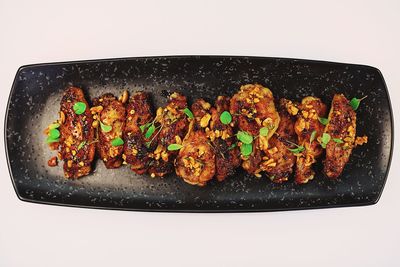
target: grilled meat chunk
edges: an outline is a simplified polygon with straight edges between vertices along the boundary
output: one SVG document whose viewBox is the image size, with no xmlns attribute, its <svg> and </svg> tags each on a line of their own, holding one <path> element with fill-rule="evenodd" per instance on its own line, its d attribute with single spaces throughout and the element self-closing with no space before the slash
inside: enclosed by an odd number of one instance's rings
<svg viewBox="0 0 400 267">
<path fill-rule="evenodd" d="M 299 107 L 298 117 L 295 126 L 295 130 L 298 137 L 298 145 L 304 147 L 304 150 L 296 154 L 297 158 L 295 179 L 296 183 L 301 184 L 306 183 L 314 178 L 315 173 L 312 169 L 312 164 L 316 163 L 316 159 L 322 154 L 323 150 L 318 141 L 324 132 L 324 126 L 319 121 L 319 117 L 325 117 L 327 110 L 326 105 L 318 98 L 309 96 L 303 99 Z"/>
<path fill-rule="evenodd" d="M 268 150 L 268 141 L 276 131 L 279 125 L 280 119 L 279 115 L 275 107 L 273 95 L 271 91 L 267 88 L 257 84 L 249 84 L 247 85 L 241 86 L 240 91 L 233 96 L 230 101 L 230 113 L 233 114 L 238 123 L 238 127 L 240 131 L 244 131 L 250 134 L 254 137 L 259 136 L 252 144 L 253 148 L 252 154 L 248 156 L 242 156 L 243 161 L 242 166 L 246 171 L 259 177 L 260 175 L 261 168 L 258 168 L 262 158 L 258 150 Z M 264 136 L 259 135 L 260 129 L 267 126 L 268 130 L 268 134 Z"/>
<path fill-rule="evenodd" d="M 192 106 L 192 110 L 195 118 L 190 123 L 188 132 L 183 140 L 181 148 L 175 162 L 176 174 L 182 178 L 188 183 L 193 185 L 204 186 L 206 182 L 212 179 L 215 173 L 215 152 L 205 132 L 205 128 L 208 127 L 211 116 L 210 111 L 211 105 L 202 99 L 198 99 Z"/>
<path fill-rule="evenodd" d="M 66 178 L 78 178 L 87 175 L 91 172 L 91 166 L 95 152 L 95 144 L 93 143 L 95 138 L 95 129 L 92 127 L 93 119 L 89 109 L 89 106 L 81 89 L 74 87 L 69 87 L 64 93 L 61 102 L 60 114 L 64 117 L 64 121 L 60 126 L 60 132 L 61 136 L 60 140 L 61 146 L 61 157 L 64 161 L 64 174 Z"/>
<path fill-rule="evenodd" d="M 234 134 L 234 130 L 233 128 L 234 124 L 233 120 L 230 124 L 223 124 L 220 118 L 221 114 L 225 111 L 229 111 L 230 102 L 230 98 L 225 96 L 218 96 L 218 97 L 215 103 L 215 107 L 211 107 L 211 115 L 210 126 L 206 128 L 206 132 L 212 143 L 216 156 L 216 177 L 218 181 L 223 181 L 227 177 L 235 173 L 236 168 L 240 166 L 241 162 L 239 149 L 236 145 L 236 138 Z"/>
<path fill-rule="evenodd" d="M 96 144 L 97 152 L 107 168 L 110 169 L 121 167 L 122 163 L 123 144 L 116 145 L 115 140 L 119 139 L 123 140 L 123 132 L 125 125 L 125 107 L 123 103 L 116 99 L 114 95 L 107 93 L 93 100 L 94 107 L 91 108 L 92 113 L 99 122 L 94 124 L 97 126 L 98 140 Z"/>
<path fill-rule="evenodd" d="M 157 108 L 156 116 L 154 123 L 155 130 L 150 138 L 149 145 L 151 147 L 156 147 L 151 156 L 152 160 L 149 168 L 149 172 L 152 177 L 158 176 L 161 177 L 168 173 L 174 172 L 174 161 L 177 156 L 179 151 L 175 150 L 171 151 L 167 149 L 170 144 L 180 143 L 186 134 L 188 130 L 189 121 L 188 117 L 184 112 L 187 107 L 187 102 L 186 97 L 176 92 L 170 95 L 168 104 L 164 107 Z"/>
<path fill-rule="evenodd" d="M 153 118 L 151 107 L 149 94 L 144 92 L 138 92 L 130 97 L 126 109 L 126 118 L 124 134 L 124 140 L 125 140 L 123 152 L 123 158 L 126 163 L 130 164 L 133 171 L 139 174 L 143 174 L 147 172 L 150 163 L 152 159 L 151 157 L 151 146 L 147 145 L 149 138 L 145 138 L 145 135 Z"/>
<path fill-rule="evenodd" d="M 336 179 L 342 172 L 352 152 L 354 146 L 356 135 L 356 113 L 349 104 L 349 102 L 343 94 L 336 94 L 333 99 L 328 118 L 328 123 L 325 128 L 325 133 L 329 134 L 331 138 L 326 147 L 326 158 L 324 164 L 324 171 L 327 176 L 332 179 Z"/>
</svg>

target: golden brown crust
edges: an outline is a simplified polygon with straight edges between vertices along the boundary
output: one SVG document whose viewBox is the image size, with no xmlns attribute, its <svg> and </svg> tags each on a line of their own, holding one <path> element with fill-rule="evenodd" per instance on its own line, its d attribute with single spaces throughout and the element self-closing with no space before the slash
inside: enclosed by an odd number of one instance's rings
<svg viewBox="0 0 400 267">
<path fill-rule="evenodd" d="M 218 97 L 215 103 L 215 107 L 211 107 L 211 116 L 210 125 L 206 129 L 207 134 L 211 141 L 215 151 L 216 157 L 216 177 L 218 181 L 223 181 L 227 177 L 234 174 L 236 169 L 241 164 L 240 153 L 239 149 L 236 144 L 236 138 L 234 134 L 234 130 L 233 128 L 234 124 L 233 120 L 230 124 L 223 124 L 220 119 L 221 114 L 225 111 L 229 111 L 230 98 L 226 96 L 218 96 Z"/>
<path fill-rule="evenodd" d="M 322 154 L 323 150 L 318 141 L 323 133 L 324 131 L 324 126 L 319 122 L 319 118 L 325 118 L 327 109 L 326 106 L 319 98 L 309 96 L 303 99 L 299 107 L 299 111 L 297 120 L 295 124 L 295 130 L 298 137 L 298 145 L 305 147 L 303 152 L 297 154 L 295 181 L 299 184 L 306 183 L 314 178 L 315 173 L 312 169 L 312 165 L 315 163 L 317 158 Z M 311 143 L 311 135 L 315 130 L 315 138 Z"/>
<path fill-rule="evenodd" d="M 61 136 L 60 140 L 61 146 L 61 156 L 64 161 L 64 174 L 66 178 L 78 178 L 87 175 L 91 172 L 91 166 L 95 152 L 94 137 L 95 139 L 95 132 L 92 126 L 93 120 L 88 104 L 81 89 L 74 87 L 70 87 L 65 91 L 61 101 L 61 106 L 60 110 L 65 116 L 64 121 L 60 126 L 60 130 Z M 86 106 L 85 111 L 79 115 L 74 112 L 73 107 L 76 102 L 83 102 Z"/>
<path fill-rule="evenodd" d="M 107 93 L 93 100 L 92 114 L 96 114 L 96 119 L 104 125 L 111 126 L 111 130 L 108 132 L 104 131 L 100 125 L 97 125 L 98 141 L 96 144 L 96 148 L 99 155 L 108 169 L 117 168 L 122 165 L 122 161 L 123 145 L 113 146 L 111 142 L 118 137 L 123 139 L 123 132 L 125 125 L 125 106 L 119 101 L 118 101 L 114 95 Z"/>
<path fill-rule="evenodd" d="M 198 99 L 192 106 L 192 111 L 194 115 L 194 119 L 190 123 L 189 130 L 182 143 L 182 147 L 180 150 L 175 162 L 176 171 L 177 175 L 181 177 L 186 182 L 193 185 L 204 186 L 208 181 L 212 179 L 215 173 L 215 153 L 205 132 L 205 128 L 208 127 L 208 123 L 210 116 L 210 109 L 211 105 L 202 99 Z"/>
<path fill-rule="evenodd" d="M 178 154 L 178 151 L 170 151 L 166 148 L 171 144 L 176 143 L 178 138 L 182 141 L 187 132 L 189 123 L 187 115 L 183 111 L 187 106 L 187 101 L 185 96 L 175 92 L 170 95 L 168 104 L 164 107 L 158 108 L 154 124 L 157 129 L 151 137 L 151 145 L 156 147 L 152 154 L 152 160 L 150 165 L 149 172 L 152 177 L 159 176 L 161 177 L 174 171 L 174 161 Z"/>
<path fill-rule="evenodd" d="M 131 164 L 131 169 L 138 174 L 142 174 L 147 172 L 151 159 L 150 155 L 151 151 L 151 146 L 147 146 L 146 144 L 149 140 L 144 137 L 145 131 L 140 130 L 140 127 L 152 121 L 152 116 L 150 100 L 148 93 L 142 92 L 138 92 L 133 95 L 130 98 L 126 108 L 126 118 L 124 136 L 125 143 L 124 144 L 124 152 L 123 157 L 126 163 Z"/>
<path fill-rule="evenodd" d="M 355 143 L 356 131 L 356 113 L 349 104 L 349 102 L 343 94 L 336 94 L 333 99 L 328 119 L 328 124 L 326 125 L 325 132 L 331 136 L 331 138 L 326 147 L 326 157 L 324 167 L 324 171 L 327 177 L 335 179 L 341 174 L 345 166 L 348 161 Z M 340 139 L 343 143 L 334 141 Z"/>
</svg>

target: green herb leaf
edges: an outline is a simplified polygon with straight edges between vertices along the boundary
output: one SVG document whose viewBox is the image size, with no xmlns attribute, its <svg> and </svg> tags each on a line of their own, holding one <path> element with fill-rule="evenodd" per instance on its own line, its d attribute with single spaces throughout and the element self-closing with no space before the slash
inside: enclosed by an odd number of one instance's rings
<svg viewBox="0 0 400 267">
<path fill-rule="evenodd" d="M 53 138 L 51 139 L 56 139 L 60 137 L 60 133 L 58 129 L 51 129 L 49 132 L 49 137 Z"/>
<path fill-rule="evenodd" d="M 144 129 L 147 129 L 151 124 L 152 123 L 147 123 L 143 125 L 142 125 L 139 127 L 142 133 L 146 130 Z"/>
<path fill-rule="evenodd" d="M 231 114 L 227 111 L 223 111 L 225 112 L 222 112 L 220 116 L 220 120 L 223 124 L 227 125 L 227 124 L 231 123 L 232 119 L 232 118 Z"/>
<path fill-rule="evenodd" d="M 189 108 L 185 108 L 184 110 L 183 108 L 183 112 L 191 119 L 195 118 L 194 117 L 193 113 L 191 112 Z"/>
<path fill-rule="evenodd" d="M 323 118 L 319 117 L 318 119 L 321 124 L 326 125 L 328 124 L 329 120 L 327 118 Z"/>
<path fill-rule="evenodd" d="M 173 151 L 180 150 L 183 146 L 180 144 L 170 144 L 169 146 L 168 144 L 167 150 L 169 151 Z"/>
<path fill-rule="evenodd" d="M 124 142 L 122 138 L 118 137 L 116 138 L 111 141 L 112 146 L 120 146 L 124 144 Z"/>
<path fill-rule="evenodd" d="M 353 110 L 357 110 L 359 106 L 361 101 L 367 97 L 367 96 L 364 97 L 360 99 L 356 98 L 351 99 L 350 103 L 349 103 Z"/>
<path fill-rule="evenodd" d="M 151 137 L 151 136 L 155 131 L 155 127 L 153 123 L 147 130 L 145 134 L 145 138 L 147 139 Z"/>
<path fill-rule="evenodd" d="M 46 139 L 47 143 L 51 143 L 58 142 L 61 140 L 58 138 L 53 138 L 49 136 L 48 135 L 47 141 Z"/>
<path fill-rule="evenodd" d="M 108 125 L 102 123 L 101 120 L 99 120 L 101 128 L 102 131 L 108 133 L 106 132 L 110 132 L 112 130 L 112 126 Z"/>
<path fill-rule="evenodd" d="M 323 134 L 321 138 L 321 147 L 326 148 L 326 146 L 329 142 L 331 140 L 331 136 L 327 133 L 323 133 Z"/>
<path fill-rule="evenodd" d="M 259 131 L 260 136 L 264 136 L 264 137 L 268 136 L 269 132 L 269 128 L 267 127 L 262 127 Z"/>
<path fill-rule="evenodd" d="M 295 154 L 302 153 L 300 152 L 304 151 L 305 148 L 302 146 L 298 146 L 298 144 L 296 148 L 289 149 L 291 148 L 288 149 L 288 150 L 293 153 Z"/>
<path fill-rule="evenodd" d="M 333 141 L 337 143 L 344 143 L 344 141 L 338 138 L 332 138 Z"/>
<path fill-rule="evenodd" d="M 248 133 L 244 131 L 239 131 L 237 134 L 237 139 L 243 143 L 246 144 L 251 144 L 253 141 L 253 136 Z"/>
<path fill-rule="evenodd" d="M 314 141 L 317 133 L 315 129 L 311 134 L 310 139 L 310 144 Z"/>
<path fill-rule="evenodd" d="M 79 115 L 85 112 L 86 108 L 86 104 L 82 102 L 77 102 L 73 105 L 73 109 L 76 114 Z"/>
<path fill-rule="evenodd" d="M 54 124 L 50 124 L 48 128 L 51 130 L 51 129 L 55 129 L 60 127 L 60 124 L 58 123 L 52 123 Z"/>
<path fill-rule="evenodd" d="M 252 153 L 253 149 L 253 147 L 251 143 L 249 144 L 243 143 L 240 147 L 240 151 L 243 156 L 248 156 Z"/>
<path fill-rule="evenodd" d="M 79 145 L 77 149 L 79 150 L 83 148 L 85 146 L 86 142 L 87 141 L 82 141 Z"/>
</svg>

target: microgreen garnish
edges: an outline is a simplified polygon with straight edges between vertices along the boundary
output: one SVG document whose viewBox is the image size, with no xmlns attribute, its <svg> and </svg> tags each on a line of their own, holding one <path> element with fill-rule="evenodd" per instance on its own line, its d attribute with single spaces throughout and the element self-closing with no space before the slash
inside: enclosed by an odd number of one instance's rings
<svg viewBox="0 0 400 267">
<path fill-rule="evenodd" d="M 253 136 L 250 134 L 244 131 L 239 131 L 237 134 L 237 139 L 243 143 L 246 144 L 251 144 L 253 141 Z"/>
<path fill-rule="evenodd" d="M 296 144 L 295 143 L 296 147 L 297 148 L 288 148 L 289 151 L 295 154 L 298 154 L 305 150 L 304 146 L 300 146 Z"/>
<path fill-rule="evenodd" d="M 120 146 L 124 144 L 124 142 L 122 138 L 118 137 L 117 137 L 111 141 L 112 146 Z"/>
<path fill-rule="evenodd" d="M 101 128 L 102 131 L 108 133 L 106 132 L 110 132 L 112 130 L 112 126 L 108 125 L 105 124 L 100 121 L 102 120 L 99 120 Z"/>
<path fill-rule="evenodd" d="M 79 145 L 77 149 L 79 150 L 83 148 L 85 146 L 86 142 L 87 141 L 82 141 Z"/>
<path fill-rule="evenodd" d="M 240 147 L 240 151 L 243 156 L 248 156 L 252 153 L 253 149 L 253 147 L 251 143 L 249 144 L 243 143 Z"/>
<path fill-rule="evenodd" d="M 183 146 L 180 144 L 170 144 L 169 146 L 168 144 L 167 150 L 169 151 L 173 151 L 180 150 Z"/>
<path fill-rule="evenodd" d="M 264 137 L 268 136 L 269 132 L 269 128 L 267 127 L 262 127 L 259 131 L 260 136 L 264 136 Z"/>
<path fill-rule="evenodd" d="M 351 99 L 350 103 L 350 107 L 351 106 L 353 110 L 357 110 L 359 106 L 361 101 L 367 97 L 368 96 L 365 96 L 360 99 L 356 98 Z"/>
<path fill-rule="evenodd" d="M 60 137 L 60 133 L 58 129 L 50 129 L 49 132 L 49 137 L 53 139 L 56 139 Z"/>
<path fill-rule="evenodd" d="M 60 127 L 60 124 L 58 123 L 53 123 L 51 124 L 50 124 L 48 128 L 51 130 L 51 129 L 55 129 Z"/>
<path fill-rule="evenodd" d="M 310 144 L 314 141 L 317 133 L 315 129 L 311 134 L 310 139 Z"/>
<path fill-rule="evenodd" d="M 237 145 L 238 144 L 234 143 L 230 146 L 229 146 L 228 150 L 230 150 L 234 149 Z"/>
<path fill-rule="evenodd" d="M 147 132 L 146 130 L 145 137 L 146 139 L 150 138 L 155 131 L 156 128 L 155 128 L 154 124 L 151 124 L 149 128 L 148 126 Z"/>
<path fill-rule="evenodd" d="M 322 137 L 321 138 L 321 146 L 324 148 L 326 148 L 326 146 L 329 142 L 331 140 L 331 136 L 327 133 L 323 133 Z"/>
<path fill-rule="evenodd" d="M 151 124 L 152 123 L 147 123 L 143 125 L 142 125 L 139 127 L 142 133 L 146 130 L 144 129 L 147 129 Z"/>
<path fill-rule="evenodd" d="M 49 135 L 46 141 L 48 142 L 46 143 L 53 143 L 58 142 L 61 140 L 58 138 L 51 138 Z"/>
<path fill-rule="evenodd" d="M 187 115 L 188 118 L 193 119 L 194 117 L 194 116 L 190 109 L 189 108 L 185 108 L 184 110 L 183 108 L 183 112 Z"/>
<path fill-rule="evenodd" d="M 344 141 L 338 138 L 332 138 L 333 141 L 337 143 L 344 143 Z"/>
<path fill-rule="evenodd" d="M 73 105 L 73 109 L 76 114 L 79 115 L 85 112 L 86 108 L 86 104 L 82 102 L 77 102 Z"/>
<path fill-rule="evenodd" d="M 223 111 L 225 112 L 222 112 L 220 116 L 220 120 L 223 124 L 227 125 L 228 124 L 232 121 L 232 118 L 231 114 L 227 111 Z"/>
<path fill-rule="evenodd" d="M 318 119 L 321 124 L 326 125 L 327 125 L 329 120 L 326 118 L 319 117 Z"/>
</svg>

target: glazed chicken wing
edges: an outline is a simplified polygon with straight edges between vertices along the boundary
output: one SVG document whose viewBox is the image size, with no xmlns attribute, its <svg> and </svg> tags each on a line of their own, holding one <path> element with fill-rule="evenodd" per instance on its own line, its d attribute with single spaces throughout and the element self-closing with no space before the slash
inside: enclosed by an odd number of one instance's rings
<svg viewBox="0 0 400 267">
<path fill-rule="evenodd" d="M 234 123 L 232 122 L 229 124 L 223 124 L 220 118 L 221 114 L 225 111 L 229 111 L 230 98 L 225 96 L 218 96 L 214 107 L 211 108 L 211 117 L 210 126 L 206 127 L 206 131 L 207 135 L 210 139 L 214 148 L 216 156 L 216 177 L 218 181 L 223 181 L 227 177 L 235 173 L 236 168 L 239 167 L 241 162 L 240 157 L 240 152 L 236 144 L 236 139 L 233 128 Z"/>
<path fill-rule="evenodd" d="M 306 183 L 314 178 L 315 173 L 312 169 L 312 165 L 316 162 L 316 159 L 322 154 L 323 150 L 318 141 L 320 138 L 324 131 L 324 126 L 319 121 L 319 117 L 325 117 L 327 109 L 325 104 L 318 98 L 309 96 L 303 99 L 299 107 L 298 119 L 295 124 L 295 130 L 298 137 L 298 145 L 304 147 L 304 150 L 297 153 L 296 170 L 295 179 L 296 183 L 301 184 Z"/>
<path fill-rule="evenodd" d="M 78 178 L 82 176 L 87 175 L 91 172 L 91 166 L 95 152 L 94 138 L 95 140 L 95 131 L 92 126 L 93 120 L 92 116 L 89 110 L 89 106 L 81 89 L 74 87 L 70 87 L 65 92 L 62 98 L 61 103 L 60 113 L 62 120 L 61 119 L 60 131 L 61 157 L 64 161 L 64 174 L 66 178 Z"/>
<path fill-rule="evenodd" d="M 125 108 L 123 103 L 117 100 L 115 96 L 109 93 L 107 93 L 98 98 L 93 99 L 93 104 L 95 106 L 91 108 L 92 114 L 96 114 L 95 117 L 100 125 L 97 125 L 98 133 L 98 142 L 95 144 L 99 155 L 108 169 L 117 168 L 121 166 L 122 162 L 123 144 L 122 140 L 125 123 Z"/>
<path fill-rule="evenodd" d="M 215 152 L 205 132 L 205 128 L 208 127 L 211 116 L 210 111 L 211 105 L 202 99 L 198 99 L 192 106 L 192 110 L 195 118 L 190 123 L 188 132 L 183 140 L 181 148 L 175 162 L 176 171 L 177 175 L 184 179 L 185 182 L 193 185 L 204 186 L 206 182 L 212 179 L 215 173 Z"/>
<path fill-rule="evenodd" d="M 234 116 L 237 121 L 239 130 L 247 132 L 254 137 L 258 136 L 252 144 L 253 148 L 251 155 L 247 156 L 242 156 L 243 161 L 242 166 L 247 172 L 260 177 L 262 169 L 259 167 L 262 159 L 259 150 L 268 150 L 268 141 L 276 131 L 279 125 L 280 119 L 279 115 L 275 107 L 273 95 L 271 91 L 267 88 L 257 84 L 249 84 L 241 87 L 239 92 L 233 96 L 230 102 L 230 111 Z M 268 130 L 268 134 L 264 136 L 259 135 L 260 129 L 267 126 Z"/>
<path fill-rule="evenodd" d="M 133 95 L 130 98 L 126 108 L 126 118 L 124 136 L 125 143 L 124 144 L 123 158 L 127 164 L 130 164 L 133 171 L 139 174 L 147 173 L 151 159 L 150 155 L 151 153 L 151 147 L 147 145 L 148 139 L 145 138 L 145 133 L 148 129 L 143 127 L 152 121 L 152 115 L 149 95 L 144 92 L 138 92 Z"/>
<path fill-rule="evenodd" d="M 326 147 L 326 159 L 324 163 L 324 172 L 329 178 L 336 179 L 342 172 L 351 155 L 355 140 L 356 132 L 356 113 L 349 104 L 349 102 L 343 94 L 336 94 L 333 99 L 328 119 L 328 123 L 325 128 L 325 133 L 329 134 L 331 138 Z"/>
<path fill-rule="evenodd" d="M 155 120 L 154 121 L 154 126 L 155 130 L 148 143 L 151 147 L 156 147 L 151 156 L 152 160 L 150 165 L 149 172 L 152 177 L 158 176 L 162 177 L 166 174 L 174 171 L 174 161 L 178 154 L 178 150 L 169 150 L 167 149 L 170 144 L 181 143 L 187 132 L 189 123 L 188 117 L 184 112 L 187 107 L 187 101 L 185 96 L 175 92 L 170 95 L 168 104 L 164 107 L 158 108 Z"/>
</svg>

